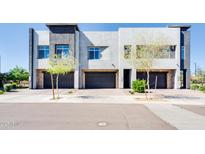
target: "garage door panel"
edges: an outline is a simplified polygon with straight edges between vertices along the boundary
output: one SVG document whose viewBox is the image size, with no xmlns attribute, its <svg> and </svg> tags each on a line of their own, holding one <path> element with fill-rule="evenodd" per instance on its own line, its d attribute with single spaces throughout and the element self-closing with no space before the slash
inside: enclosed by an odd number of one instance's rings
<svg viewBox="0 0 205 154">
<path fill-rule="evenodd" d="M 153 89 L 155 88 L 155 81 L 157 77 L 157 88 L 160 89 L 166 89 L 167 87 L 167 72 L 150 72 L 150 81 L 149 79 L 150 84 L 150 88 Z M 137 79 L 142 79 L 146 80 L 147 78 L 147 73 L 145 72 L 137 72 Z"/>
<path fill-rule="evenodd" d="M 59 75 L 59 79 L 57 80 L 59 80 L 58 85 L 59 83 L 59 88 L 74 88 L 74 73 L 68 73 L 64 75 Z M 45 89 L 49 89 L 52 88 L 51 82 L 51 78 L 49 73 L 44 73 L 44 87 Z M 56 87 L 56 75 L 53 76 L 54 80 L 54 87 Z"/>
<path fill-rule="evenodd" d="M 115 86 L 116 82 L 115 83 L 116 79 L 115 74 L 114 72 L 88 72 L 86 73 L 85 74 L 85 88 L 113 88 L 117 87 Z"/>
</svg>

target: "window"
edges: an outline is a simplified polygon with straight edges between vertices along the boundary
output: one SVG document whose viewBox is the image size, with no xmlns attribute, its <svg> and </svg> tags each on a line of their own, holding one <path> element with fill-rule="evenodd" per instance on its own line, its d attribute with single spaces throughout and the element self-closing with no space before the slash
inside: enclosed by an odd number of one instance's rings
<svg viewBox="0 0 205 154">
<path fill-rule="evenodd" d="M 131 56 L 131 45 L 124 45 L 124 57 L 125 59 L 129 59 Z"/>
<path fill-rule="evenodd" d="M 38 59 L 43 59 L 48 58 L 49 54 L 49 46 L 47 45 L 39 45 L 38 48 Z"/>
<path fill-rule="evenodd" d="M 147 57 L 145 56 L 153 56 L 151 57 L 156 58 L 159 59 L 157 58 L 163 59 L 161 58 L 174 59 L 175 57 L 175 55 L 176 45 L 138 45 L 136 46 L 136 50 L 137 54 L 136 52 L 138 58 L 142 58 L 143 56 Z"/>
<path fill-rule="evenodd" d="M 181 56 L 180 60 L 181 66 L 180 64 L 181 69 L 184 69 L 184 61 L 185 57 L 184 57 L 185 55 L 185 51 L 184 46 L 181 46 L 181 49 L 180 58 Z"/>
<path fill-rule="evenodd" d="M 170 51 L 175 52 L 176 48 L 176 45 L 171 45 L 170 47 Z"/>
<path fill-rule="evenodd" d="M 184 60 L 184 46 L 181 46 L 181 59 Z"/>
<path fill-rule="evenodd" d="M 169 55 L 171 56 L 168 56 L 172 59 L 175 58 L 176 45 L 171 45 L 170 48 L 170 52 Z"/>
<path fill-rule="evenodd" d="M 69 45 L 67 44 L 63 44 L 65 45 L 56 45 L 55 48 L 55 53 L 60 56 L 62 57 L 62 56 L 70 54 L 69 53 Z"/>
<path fill-rule="evenodd" d="M 89 59 L 100 59 L 100 56 L 101 48 L 97 47 L 89 47 L 88 50 L 89 55 Z"/>
</svg>

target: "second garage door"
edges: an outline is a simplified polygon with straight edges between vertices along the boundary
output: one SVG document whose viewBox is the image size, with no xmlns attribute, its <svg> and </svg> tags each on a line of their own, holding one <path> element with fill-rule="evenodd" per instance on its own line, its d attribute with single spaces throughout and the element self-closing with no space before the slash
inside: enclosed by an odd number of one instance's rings
<svg viewBox="0 0 205 154">
<path fill-rule="evenodd" d="M 114 72 L 86 72 L 85 75 L 85 88 L 91 88 L 89 89 L 96 88 L 116 88 L 116 73 Z"/>
<path fill-rule="evenodd" d="M 156 87 L 158 89 L 166 89 L 167 87 L 167 72 L 150 72 L 150 81 L 149 79 L 150 88 L 153 89 L 155 88 L 155 83 L 157 84 Z M 146 80 L 147 78 L 147 73 L 145 72 L 137 72 L 137 79 L 142 79 Z"/>
<path fill-rule="evenodd" d="M 58 81 L 59 85 L 59 88 L 74 88 L 74 73 L 68 73 L 64 75 L 59 75 L 59 83 Z M 51 78 L 49 73 L 44 73 L 44 87 L 45 89 L 49 89 L 52 88 L 51 82 Z M 56 87 L 56 75 L 54 75 L 54 87 Z"/>
</svg>

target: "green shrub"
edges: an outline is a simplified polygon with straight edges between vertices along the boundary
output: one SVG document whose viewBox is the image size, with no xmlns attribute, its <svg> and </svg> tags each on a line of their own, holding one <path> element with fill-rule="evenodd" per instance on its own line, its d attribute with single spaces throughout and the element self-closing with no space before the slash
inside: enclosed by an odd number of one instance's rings
<svg viewBox="0 0 205 154">
<path fill-rule="evenodd" d="M 4 90 L 7 92 L 11 91 L 13 87 L 12 84 L 4 84 Z"/>
<path fill-rule="evenodd" d="M 141 93 L 145 93 L 146 81 L 144 80 L 136 80 L 132 82 L 132 90 L 135 92 Z"/>
<path fill-rule="evenodd" d="M 0 95 L 5 93 L 4 92 L 3 90 L 0 90 Z"/>
<path fill-rule="evenodd" d="M 200 88 L 200 85 L 198 84 L 192 84 L 191 87 L 192 90 L 196 90 Z"/>
<path fill-rule="evenodd" d="M 12 84 L 12 88 L 15 89 L 17 88 L 17 83 L 13 82 Z"/>
<path fill-rule="evenodd" d="M 205 92 L 205 86 L 202 86 L 198 89 L 201 91 Z"/>
</svg>

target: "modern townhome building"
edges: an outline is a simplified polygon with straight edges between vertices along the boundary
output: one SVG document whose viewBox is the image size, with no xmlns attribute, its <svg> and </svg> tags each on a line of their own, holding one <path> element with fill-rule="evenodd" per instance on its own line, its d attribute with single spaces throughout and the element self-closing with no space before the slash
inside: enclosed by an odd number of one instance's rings
<svg viewBox="0 0 205 154">
<path fill-rule="evenodd" d="M 123 55 L 131 50 L 143 45 L 149 45 L 149 39 L 162 39 L 166 38 L 166 44 L 162 45 L 166 48 L 163 51 L 167 53 L 162 57 L 154 60 L 154 64 L 152 67 L 150 74 L 150 85 L 152 89 L 156 83 L 156 88 L 172 88 L 176 89 L 181 88 L 189 88 L 190 84 L 190 32 L 189 30 L 190 26 L 175 26 L 148 28 L 120 28 L 116 31 L 80 31 L 80 30 L 77 24 L 46 24 L 48 28 L 48 31 L 35 31 L 32 27 L 29 31 L 29 53 L 30 75 L 30 89 L 43 88 L 51 88 L 51 83 L 50 76 L 47 72 L 48 66 L 48 59 L 49 55 L 54 53 L 59 54 L 66 54 L 71 51 L 74 55 L 77 61 L 77 65 L 74 71 L 59 77 L 59 88 L 75 88 L 79 89 L 84 88 L 130 88 L 132 81 L 138 79 L 146 79 L 146 73 L 128 63 Z M 146 43 L 138 39 L 140 37 L 149 38 Z"/>
</svg>

